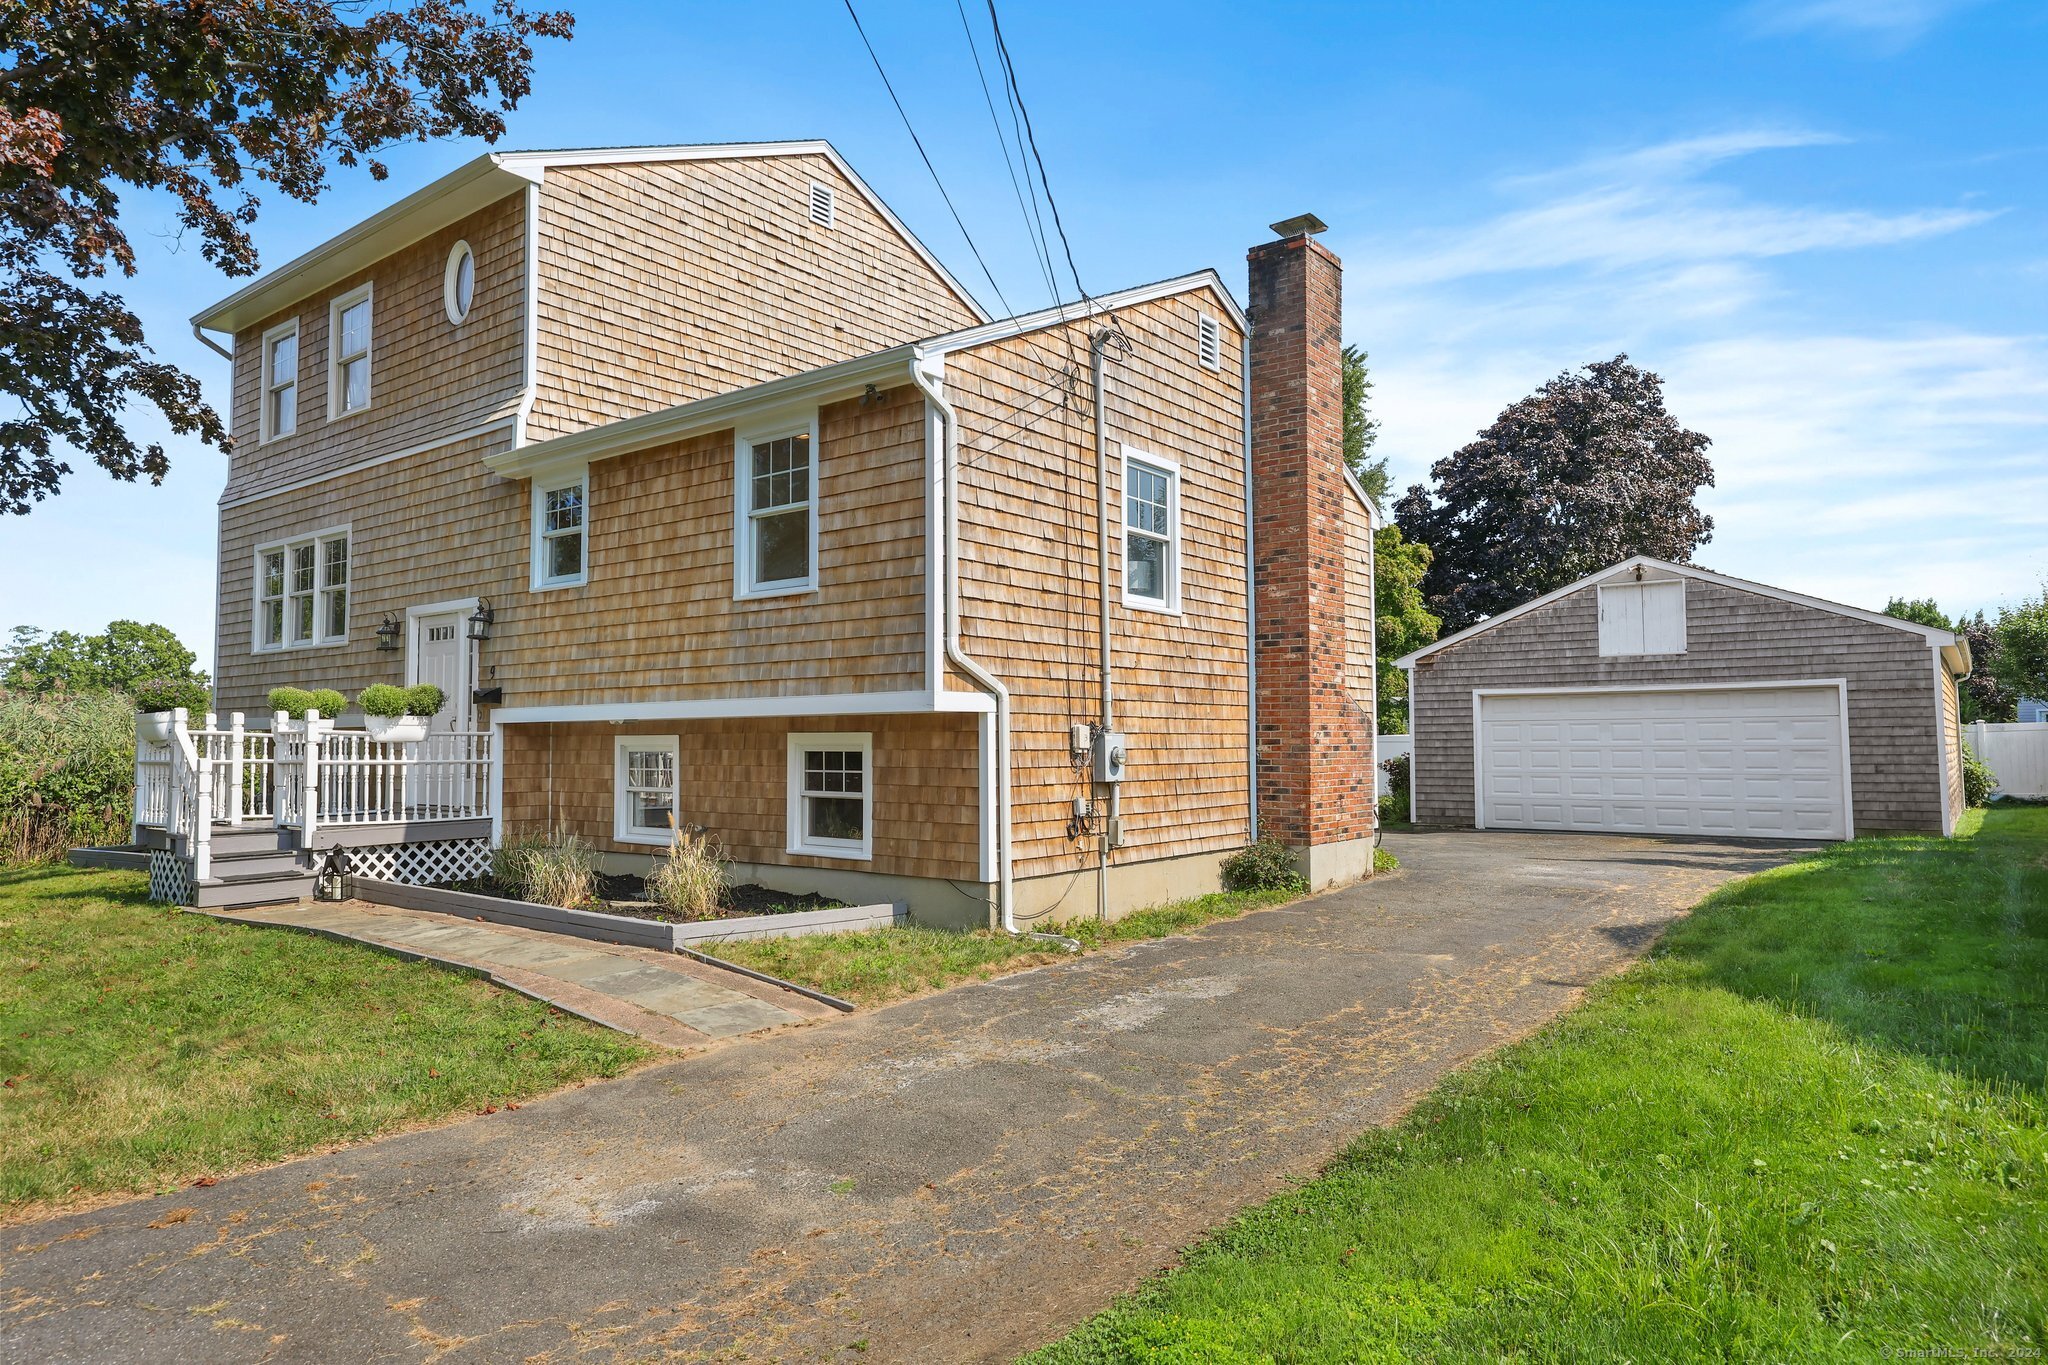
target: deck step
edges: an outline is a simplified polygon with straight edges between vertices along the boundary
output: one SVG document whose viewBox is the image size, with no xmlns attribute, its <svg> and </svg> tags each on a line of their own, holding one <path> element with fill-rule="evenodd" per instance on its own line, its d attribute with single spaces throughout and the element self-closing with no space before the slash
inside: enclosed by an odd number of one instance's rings
<svg viewBox="0 0 2048 1365">
<path fill-rule="evenodd" d="M 230 826 L 217 823 L 212 827 L 209 842 L 213 856 L 218 857 L 254 851 L 273 852 L 283 850 L 295 850 L 298 845 L 297 830 L 280 830 L 273 826 Z"/>
<path fill-rule="evenodd" d="M 195 904 L 200 908 L 240 907 L 298 901 L 312 895 L 316 879 L 311 872 L 298 871 L 290 873 L 258 873 L 212 877 L 198 883 L 194 887 Z"/>
<path fill-rule="evenodd" d="M 211 867 L 214 877 L 223 879 L 253 875 L 296 874 L 304 870 L 299 852 L 291 849 L 281 849 L 274 847 L 225 853 L 216 847 L 211 854 Z"/>
</svg>

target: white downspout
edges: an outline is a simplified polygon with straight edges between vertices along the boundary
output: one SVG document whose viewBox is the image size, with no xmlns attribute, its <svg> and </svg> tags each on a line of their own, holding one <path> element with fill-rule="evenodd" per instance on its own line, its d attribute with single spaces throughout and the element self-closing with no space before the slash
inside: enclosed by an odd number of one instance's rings
<svg viewBox="0 0 2048 1365">
<path fill-rule="evenodd" d="M 512 443 L 515 448 L 527 445 L 527 427 L 537 395 L 538 289 L 539 222 L 541 182 L 528 183 L 525 196 L 524 327 L 522 349 L 522 391 L 515 414 Z"/>
<path fill-rule="evenodd" d="M 1242 448 L 1244 467 L 1244 496 L 1247 609 L 1247 738 L 1249 827 L 1247 843 L 1259 838 L 1258 759 L 1258 685 L 1256 593 L 1256 551 L 1252 449 L 1251 380 L 1251 334 L 1248 326 L 1242 340 L 1241 383 Z"/>
<path fill-rule="evenodd" d="M 959 641 L 960 619 L 958 585 L 957 460 L 958 416 L 923 366 L 923 357 L 913 353 L 910 376 L 939 414 L 942 435 L 937 455 L 942 467 L 941 491 L 944 538 L 943 574 L 945 607 L 943 636 L 945 657 L 994 698 L 996 743 L 995 786 L 997 814 L 995 829 L 998 879 L 998 907 L 1002 930 L 1013 935 L 1025 932 L 1015 923 L 1012 879 L 1010 741 L 1010 695 L 1004 684 L 964 653 Z"/>
</svg>

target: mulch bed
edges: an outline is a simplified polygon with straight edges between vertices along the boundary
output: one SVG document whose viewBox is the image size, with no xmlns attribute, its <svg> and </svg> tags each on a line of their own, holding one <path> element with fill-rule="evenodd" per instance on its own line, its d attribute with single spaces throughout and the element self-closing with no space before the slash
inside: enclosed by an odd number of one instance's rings
<svg viewBox="0 0 2048 1365">
<path fill-rule="evenodd" d="M 722 906 L 714 913 L 703 915 L 676 915 L 647 900 L 644 881 L 640 876 L 600 874 L 598 895 L 592 902 L 577 908 L 664 923 L 685 923 L 791 913 L 844 907 L 847 903 L 818 893 L 793 894 L 749 882 L 728 887 Z M 485 877 L 440 884 L 449 889 L 513 900 L 522 899 L 514 890 Z"/>
</svg>

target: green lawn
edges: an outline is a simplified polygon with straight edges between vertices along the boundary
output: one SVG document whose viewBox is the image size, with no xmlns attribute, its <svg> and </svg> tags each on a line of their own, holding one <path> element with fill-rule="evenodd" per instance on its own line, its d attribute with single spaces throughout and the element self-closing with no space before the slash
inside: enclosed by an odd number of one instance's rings
<svg viewBox="0 0 2048 1365">
<path fill-rule="evenodd" d="M 909 926 L 881 930 L 790 938 L 741 940 L 698 946 L 708 954 L 869 1007 L 967 981 L 984 979 L 1071 956 L 1061 945 L 989 931 L 962 933 Z M 1292 892 L 1220 892 L 1135 912 L 1106 926 L 1091 920 L 1059 922 L 1051 930 L 1081 942 L 1084 951 L 1178 932 L 1295 898 Z"/>
<path fill-rule="evenodd" d="M 471 977 L 316 936 L 233 925 L 147 903 L 145 879 L 136 874 L 39 868 L 0 873 L 0 1215 L 19 1215 L 41 1205 L 107 1193 L 161 1189 L 215 1173 L 535 1095 L 580 1078 L 613 1075 L 649 1054 L 645 1046 Z"/>
<path fill-rule="evenodd" d="M 1033 1358 L 1039 1362 L 1156 1361 L 1876 1359 L 1909 1351 L 2036 1359 L 2048 1344 L 2048 809 L 1994 809 L 1957 839 L 1862 840 L 1722 889 L 1669 933 L 1650 961 L 1593 990 L 1587 1003 L 1532 1038 L 1454 1076 L 1399 1126 L 1363 1137 L 1319 1179 L 1238 1218 L 1165 1275 Z"/>
</svg>

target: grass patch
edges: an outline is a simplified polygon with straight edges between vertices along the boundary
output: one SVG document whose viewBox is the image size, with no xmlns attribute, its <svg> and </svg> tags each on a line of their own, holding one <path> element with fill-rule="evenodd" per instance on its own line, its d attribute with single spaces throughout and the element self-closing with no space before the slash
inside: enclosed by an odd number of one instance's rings
<svg viewBox="0 0 2048 1365">
<path fill-rule="evenodd" d="M 1961 837 L 1861 840 L 1724 888 L 1669 933 L 1650 960 L 1593 990 L 1586 1004 L 1526 1041 L 1453 1076 L 1400 1125 L 1364 1136 L 1320 1178 L 1239 1217 L 1163 1276 L 1035 1356 L 1035 1361 L 1274 1362 L 1421 1359 L 1873 1359 L 1896 1351 L 2019 1356 L 2048 1347 L 2048 810 L 1996 809 Z"/>
<path fill-rule="evenodd" d="M 877 930 L 785 938 L 736 940 L 697 947 L 705 953 L 869 1007 L 972 980 L 982 980 L 1071 956 L 1060 945 L 986 930 L 965 933 L 907 926 Z M 1136 912 L 1104 926 L 1091 920 L 1060 922 L 1052 931 L 1080 941 L 1084 950 L 1164 936 L 1295 898 L 1291 891 L 1219 892 Z"/>
<path fill-rule="evenodd" d="M 647 1047 L 475 978 L 312 935 L 234 925 L 148 903 L 145 879 L 134 873 L 41 868 L 0 873 L 0 1214 L 17 1215 L 36 1205 L 113 1192 L 140 1192 L 541 1093 L 581 1078 L 613 1075 L 649 1054 Z"/>
</svg>

